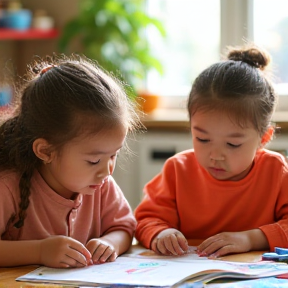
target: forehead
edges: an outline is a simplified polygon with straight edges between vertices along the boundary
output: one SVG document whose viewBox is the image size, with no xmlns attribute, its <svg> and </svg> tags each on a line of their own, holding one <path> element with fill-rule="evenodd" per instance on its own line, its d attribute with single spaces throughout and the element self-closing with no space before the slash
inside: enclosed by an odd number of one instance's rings
<svg viewBox="0 0 288 288">
<path fill-rule="evenodd" d="M 234 101 L 227 99 L 227 101 L 222 100 L 214 99 L 209 100 L 205 99 L 207 101 L 202 103 L 197 103 L 191 108 L 190 113 L 190 120 L 193 115 L 207 112 L 211 115 L 221 115 L 229 117 L 231 120 L 233 122 L 241 127 L 248 127 L 252 124 L 256 129 L 255 124 L 251 122 L 257 119 L 255 113 L 255 108 L 252 104 L 247 101 Z"/>
<path fill-rule="evenodd" d="M 117 126 L 119 127 L 114 127 L 110 129 L 104 129 L 95 133 L 88 133 L 90 134 L 85 133 L 81 134 L 65 145 L 67 149 L 77 150 L 84 154 L 87 153 L 94 153 L 94 154 L 98 151 L 102 153 L 107 153 L 115 151 L 120 149 L 124 144 L 127 132 L 127 128 L 121 126 Z"/>
<path fill-rule="evenodd" d="M 218 133 L 224 134 L 233 133 L 237 134 L 238 133 L 244 133 L 250 131 L 256 132 L 253 125 L 248 121 L 243 121 L 246 123 L 241 123 L 227 113 L 220 111 L 215 110 L 209 111 L 198 111 L 193 114 L 191 118 L 191 129 L 197 130 L 201 132 Z"/>
</svg>

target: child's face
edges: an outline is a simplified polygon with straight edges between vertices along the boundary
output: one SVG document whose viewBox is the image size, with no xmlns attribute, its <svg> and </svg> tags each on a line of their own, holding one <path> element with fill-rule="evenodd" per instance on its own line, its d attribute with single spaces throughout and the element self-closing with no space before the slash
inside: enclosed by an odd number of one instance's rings
<svg viewBox="0 0 288 288">
<path fill-rule="evenodd" d="M 261 138 L 257 131 L 251 126 L 248 128 L 243 128 L 232 122 L 227 114 L 216 111 L 207 111 L 209 112 L 198 111 L 191 117 L 191 129 L 194 148 L 196 157 L 200 165 L 214 178 L 220 180 L 229 180 L 236 181 L 244 178 L 249 172 L 252 166 L 255 155 L 261 144 Z"/>
<path fill-rule="evenodd" d="M 66 143 L 60 153 L 52 152 L 53 154 L 51 163 L 41 166 L 41 174 L 50 187 L 63 197 L 70 199 L 77 193 L 88 195 L 92 195 L 97 187 L 102 184 L 103 180 L 110 174 L 112 174 L 116 163 L 117 155 L 124 142 L 126 136 L 127 130 L 124 128 L 118 128 L 102 131 L 100 133 L 87 137 L 79 137 L 70 143 Z"/>
</svg>

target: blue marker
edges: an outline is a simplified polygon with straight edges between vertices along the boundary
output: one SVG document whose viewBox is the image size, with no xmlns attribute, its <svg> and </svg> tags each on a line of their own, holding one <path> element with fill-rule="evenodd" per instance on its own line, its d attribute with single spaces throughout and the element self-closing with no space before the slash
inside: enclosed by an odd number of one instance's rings
<svg viewBox="0 0 288 288">
<path fill-rule="evenodd" d="M 274 252 L 280 255 L 288 255 L 288 249 L 287 248 L 283 248 L 275 247 L 274 251 L 276 251 Z"/>
<path fill-rule="evenodd" d="M 279 262 L 283 262 L 288 263 L 288 249 L 283 248 L 275 247 L 274 252 L 270 252 L 264 253 L 262 255 L 262 260 L 265 260 Z"/>
</svg>

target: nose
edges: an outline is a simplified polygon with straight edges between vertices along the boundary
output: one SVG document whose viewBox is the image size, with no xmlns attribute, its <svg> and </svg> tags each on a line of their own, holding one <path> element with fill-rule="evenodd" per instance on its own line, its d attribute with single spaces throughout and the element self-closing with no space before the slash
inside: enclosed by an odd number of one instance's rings
<svg viewBox="0 0 288 288">
<path fill-rule="evenodd" d="M 223 154 L 218 150 L 214 150 L 210 152 L 210 159 L 214 161 L 221 161 L 225 160 L 225 158 Z"/>
<path fill-rule="evenodd" d="M 222 156 L 215 157 L 213 156 L 214 157 L 210 156 L 210 159 L 216 161 L 222 161 L 226 159 Z"/>
</svg>

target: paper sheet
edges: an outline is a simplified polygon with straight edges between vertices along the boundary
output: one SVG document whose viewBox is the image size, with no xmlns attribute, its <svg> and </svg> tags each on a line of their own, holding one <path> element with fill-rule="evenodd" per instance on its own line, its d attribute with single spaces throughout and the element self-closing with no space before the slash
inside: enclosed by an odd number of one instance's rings
<svg viewBox="0 0 288 288">
<path fill-rule="evenodd" d="M 217 260 L 185 260 L 181 261 L 177 260 L 152 258 L 154 259 L 120 256 L 116 261 L 99 265 L 94 265 L 83 268 L 65 269 L 56 269 L 43 267 L 16 279 L 23 281 L 42 282 L 46 282 L 58 284 L 82 285 L 97 286 L 102 284 L 117 285 L 148 286 L 171 286 L 191 278 L 198 280 L 203 280 L 207 281 L 214 278 L 229 277 L 251 278 L 272 276 L 281 274 L 288 273 L 288 265 L 284 264 L 267 262 L 249 263 L 245 263 L 229 262 Z"/>
</svg>

